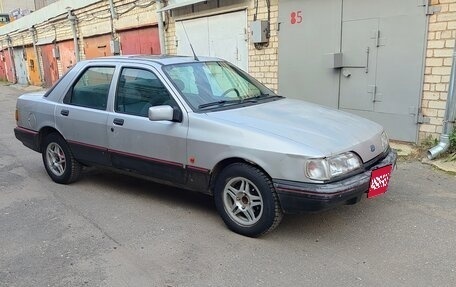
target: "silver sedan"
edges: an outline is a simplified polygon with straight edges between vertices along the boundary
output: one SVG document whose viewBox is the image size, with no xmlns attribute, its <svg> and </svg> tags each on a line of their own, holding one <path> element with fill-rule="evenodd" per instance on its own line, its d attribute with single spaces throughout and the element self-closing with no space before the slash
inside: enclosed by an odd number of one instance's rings
<svg viewBox="0 0 456 287">
<path fill-rule="evenodd" d="M 285 213 L 316 212 L 344 204 L 354 204 L 364 197 L 374 197 L 386 192 L 392 169 L 396 161 L 396 153 L 390 149 L 387 135 L 380 125 L 354 115 L 278 95 L 241 70 L 227 62 L 213 58 L 131 56 L 103 58 L 79 62 L 47 92 L 22 95 L 17 102 L 15 136 L 26 146 L 42 154 L 44 166 L 51 179 L 59 184 L 68 184 L 78 179 L 84 166 L 103 166 L 147 176 L 158 182 L 213 195 L 216 207 L 226 225 L 235 232 L 252 237 L 259 236 L 275 228 Z"/>
</svg>

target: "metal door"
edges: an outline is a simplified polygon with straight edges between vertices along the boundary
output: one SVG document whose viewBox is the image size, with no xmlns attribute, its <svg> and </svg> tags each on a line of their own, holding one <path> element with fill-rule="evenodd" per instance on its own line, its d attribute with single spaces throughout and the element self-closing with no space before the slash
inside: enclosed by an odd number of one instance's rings
<svg viewBox="0 0 456 287">
<path fill-rule="evenodd" d="M 361 20 L 349 21 L 343 23 L 342 44 L 343 65 L 341 73 L 339 109 L 351 109 L 367 111 L 373 111 L 374 107 L 374 98 L 376 95 L 376 78 L 375 80 L 377 61 L 377 57 L 376 36 L 378 32 L 378 19 L 365 19 Z"/>
<path fill-rule="evenodd" d="M 84 40 L 84 51 L 86 59 L 91 59 L 99 57 L 111 56 L 112 55 L 110 45 L 111 37 L 112 39 L 111 35 L 101 35 L 96 37 L 86 38 Z"/>
<path fill-rule="evenodd" d="M 131 30 L 123 31 L 119 32 L 121 45 L 122 55 L 140 54 L 149 54 L 158 55 L 161 53 L 158 34 L 158 28 L 154 26 L 155 27 L 149 27 Z"/>
<path fill-rule="evenodd" d="M 57 61 L 53 54 L 54 44 L 49 44 L 47 45 L 40 46 L 42 62 L 43 64 L 44 77 L 44 81 L 45 87 L 50 87 L 59 79 Z"/>
<path fill-rule="evenodd" d="M 195 19 L 176 22 L 177 52 L 183 55 L 192 55 L 191 49 L 184 31 L 184 27 L 193 46 L 197 55 L 218 57 L 226 60 L 234 64 L 240 68 L 246 71 L 248 70 L 248 46 L 246 34 L 246 26 L 247 20 L 245 11 L 241 11 L 231 13 Z"/>
<path fill-rule="evenodd" d="M 415 142 L 417 138 L 417 128 L 418 112 L 422 82 L 422 68 L 424 59 L 426 14 L 425 7 L 417 0 L 407 0 L 399 1 L 391 0 L 375 1 L 343 0 L 342 30 L 342 41 L 343 65 L 340 86 L 340 108 L 383 124 L 393 139 Z M 362 68 L 348 68 L 352 64 L 349 55 L 358 58 L 368 57 L 370 61 L 365 64 L 364 73 Z M 369 49 L 369 54 L 363 52 Z M 352 75 L 346 78 L 347 73 Z"/>
<path fill-rule="evenodd" d="M 13 50 L 14 61 L 16 74 L 17 82 L 18 84 L 27 85 L 28 85 L 27 72 L 27 66 L 25 58 L 26 56 L 24 53 L 24 49 L 19 47 L 14 47 Z"/>
<path fill-rule="evenodd" d="M 58 44 L 60 56 L 60 60 L 62 67 L 62 72 L 65 73 L 76 63 L 76 60 L 74 46 L 74 42 L 72 41 L 63 41 L 65 42 L 61 42 Z"/>
<path fill-rule="evenodd" d="M 27 62 L 27 67 L 29 78 L 29 82 L 31 85 L 40 86 L 41 82 L 39 70 L 40 69 L 38 60 L 36 56 L 34 47 L 26 47 L 25 50 Z"/>
<path fill-rule="evenodd" d="M 417 138 L 418 121 L 418 111 L 421 94 L 425 41 L 426 7 L 422 5 L 422 1 L 410 0 L 399 1 L 389 0 L 378 1 L 372 0 L 330 0 L 326 1 L 310 0 L 301 1 L 295 0 L 280 1 L 279 29 L 279 91 L 282 95 L 303 99 L 348 111 L 376 121 L 383 125 L 393 139 L 415 142 Z"/>
<path fill-rule="evenodd" d="M 6 49 L 2 51 L 4 52 L 4 55 L 5 65 L 7 80 L 11 83 L 15 83 L 16 81 L 16 77 L 14 71 L 13 62 L 11 56 L 10 49 Z"/>
<path fill-rule="evenodd" d="M 4 50 L 1 50 L 0 53 L 0 80 L 2 81 L 6 81 L 7 79 L 7 74 L 6 72 L 7 68 L 5 60 L 5 57 Z"/>
</svg>

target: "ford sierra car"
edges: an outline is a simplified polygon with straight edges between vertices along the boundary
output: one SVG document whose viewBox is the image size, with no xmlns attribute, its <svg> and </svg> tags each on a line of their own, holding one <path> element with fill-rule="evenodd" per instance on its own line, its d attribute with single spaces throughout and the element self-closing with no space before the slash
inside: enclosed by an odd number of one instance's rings
<svg viewBox="0 0 456 287">
<path fill-rule="evenodd" d="M 58 184 L 68 184 L 78 180 L 85 166 L 107 167 L 145 176 L 155 181 L 184 189 L 206 193 L 214 198 L 216 209 L 229 229 L 240 234 L 256 237 L 274 229 L 281 221 L 283 214 L 321 211 L 340 205 L 358 203 L 363 197 L 372 198 L 387 191 L 392 170 L 396 162 L 396 152 L 390 148 L 388 138 L 382 126 L 369 120 L 344 112 L 276 94 L 247 73 L 227 62 L 216 58 L 168 56 L 115 56 L 79 62 L 47 92 L 23 94 L 17 101 L 15 137 L 27 147 L 42 154 L 44 166 L 50 178 Z"/>
</svg>

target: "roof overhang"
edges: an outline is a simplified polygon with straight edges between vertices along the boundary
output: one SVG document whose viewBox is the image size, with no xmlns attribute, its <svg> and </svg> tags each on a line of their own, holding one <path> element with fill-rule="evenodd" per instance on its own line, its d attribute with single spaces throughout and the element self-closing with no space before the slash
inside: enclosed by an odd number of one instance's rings
<svg viewBox="0 0 456 287">
<path fill-rule="evenodd" d="M 171 3 L 171 4 L 162 8 L 158 10 L 157 11 L 157 12 L 161 12 L 179 8 L 195 4 L 208 1 L 209 0 L 175 0 L 169 3 Z"/>
<path fill-rule="evenodd" d="M 39 39 L 36 43 L 35 45 L 38 46 L 49 44 L 53 43 L 55 41 L 55 37 L 54 36 L 52 37 L 48 37 Z"/>
</svg>

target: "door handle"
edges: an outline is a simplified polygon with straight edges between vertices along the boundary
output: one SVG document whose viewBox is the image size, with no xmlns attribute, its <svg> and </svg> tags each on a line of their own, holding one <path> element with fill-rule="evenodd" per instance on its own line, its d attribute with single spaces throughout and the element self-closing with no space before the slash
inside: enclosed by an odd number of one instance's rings
<svg viewBox="0 0 456 287">
<path fill-rule="evenodd" d="M 64 109 L 63 111 L 62 109 L 60 113 L 62 114 L 60 115 L 67 116 L 69 115 L 69 110 Z"/>
<path fill-rule="evenodd" d="M 124 119 L 116 118 L 113 120 L 113 123 L 116 125 L 122 126 L 124 123 Z"/>
</svg>

